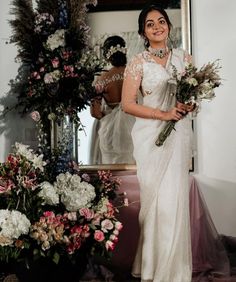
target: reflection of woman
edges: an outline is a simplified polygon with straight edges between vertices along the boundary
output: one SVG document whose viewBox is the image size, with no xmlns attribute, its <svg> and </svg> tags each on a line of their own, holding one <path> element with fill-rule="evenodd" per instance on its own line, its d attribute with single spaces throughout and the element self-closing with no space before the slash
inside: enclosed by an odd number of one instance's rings
<svg viewBox="0 0 236 282">
<path fill-rule="evenodd" d="M 144 37 L 146 50 L 133 58 L 126 68 L 123 86 L 122 103 L 123 110 L 137 117 L 132 132 L 134 147 L 134 155 L 137 165 L 137 175 L 139 180 L 141 192 L 141 208 L 139 216 L 141 232 L 138 249 L 133 267 L 133 276 L 141 276 L 142 281 L 169 282 L 190 282 L 192 273 L 191 265 L 190 225 L 189 220 L 189 180 L 188 173 L 191 154 L 190 146 L 191 136 L 191 123 L 188 117 L 182 115 L 193 108 L 182 104 L 176 104 L 175 98 L 171 93 L 173 86 L 170 79 L 173 65 L 181 72 L 188 57 L 183 50 L 178 49 L 168 50 L 167 41 L 171 26 L 170 21 L 165 11 L 158 6 L 152 5 L 143 9 L 139 17 L 139 34 Z M 167 120 L 176 120 L 176 131 L 172 132 L 162 147 L 157 147 L 154 142 Z M 142 89 L 143 101 L 142 105 L 136 103 L 138 89 Z"/>
<path fill-rule="evenodd" d="M 105 72 L 96 80 L 95 85 L 97 92 L 102 94 L 102 98 L 94 100 L 91 107 L 91 115 L 97 119 L 99 119 L 99 128 L 98 133 L 99 147 L 93 152 L 93 156 L 97 156 L 103 164 L 126 163 L 130 164 L 134 163 L 133 154 L 133 146 L 131 136 L 131 131 L 134 121 L 133 117 L 123 112 L 120 105 L 123 80 L 123 75 L 127 61 L 126 58 L 126 54 L 125 41 L 119 36 L 111 36 L 105 40 L 103 48 L 103 54 L 106 59 L 112 66 L 112 68 Z M 94 138 L 94 143 L 96 142 L 96 138 Z M 98 148 L 100 151 L 100 157 L 99 154 Z"/>
</svg>

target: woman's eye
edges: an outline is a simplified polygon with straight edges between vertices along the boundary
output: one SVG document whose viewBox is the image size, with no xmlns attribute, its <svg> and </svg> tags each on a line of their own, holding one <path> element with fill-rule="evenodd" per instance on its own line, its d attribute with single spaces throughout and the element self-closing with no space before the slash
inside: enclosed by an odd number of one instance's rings
<svg viewBox="0 0 236 282">
<path fill-rule="evenodd" d="M 153 27 L 154 24 L 152 23 L 147 23 L 147 26 L 148 28 Z"/>
<path fill-rule="evenodd" d="M 167 22 L 164 20 L 160 20 L 160 22 L 159 20 L 160 24 L 165 24 Z"/>
</svg>

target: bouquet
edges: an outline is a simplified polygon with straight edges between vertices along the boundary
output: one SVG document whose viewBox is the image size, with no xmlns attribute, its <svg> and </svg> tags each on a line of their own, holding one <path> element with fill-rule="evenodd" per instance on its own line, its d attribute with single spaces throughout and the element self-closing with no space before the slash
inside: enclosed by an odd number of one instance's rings
<svg viewBox="0 0 236 282">
<path fill-rule="evenodd" d="M 199 70 L 191 63 L 186 66 L 184 72 L 180 74 L 177 70 L 175 66 L 173 66 L 173 83 L 175 86 L 175 94 L 177 102 L 185 104 L 195 106 L 195 112 L 197 112 L 199 104 L 203 100 L 212 100 L 215 96 L 214 88 L 218 87 L 221 83 L 221 79 L 219 75 L 219 70 L 220 68 L 218 60 L 203 66 Z M 177 121 L 172 120 L 167 122 L 164 128 L 160 133 L 155 143 L 158 146 L 162 146 L 165 141 L 175 127 L 175 124 Z"/>
</svg>

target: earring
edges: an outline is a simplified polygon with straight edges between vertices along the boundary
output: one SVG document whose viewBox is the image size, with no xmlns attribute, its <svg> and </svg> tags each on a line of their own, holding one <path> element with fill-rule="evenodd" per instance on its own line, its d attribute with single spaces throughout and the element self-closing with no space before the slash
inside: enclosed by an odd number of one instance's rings
<svg viewBox="0 0 236 282">
<path fill-rule="evenodd" d="M 171 49 L 173 48 L 173 42 L 170 36 L 170 34 L 167 39 L 167 43 L 166 43 L 168 48 Z"/>
<path fill-rule="evenodd" d="M 148 48 L 150 44 L 149 43 L 148 39 L 145 37 L 144 38 L 144 45 L 146 49 Z"/>
</svg>

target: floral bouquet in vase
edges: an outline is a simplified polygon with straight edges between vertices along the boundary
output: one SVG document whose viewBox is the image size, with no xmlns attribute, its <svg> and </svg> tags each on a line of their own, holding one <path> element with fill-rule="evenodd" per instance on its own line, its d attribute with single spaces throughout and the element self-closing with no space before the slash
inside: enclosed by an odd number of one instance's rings
<svg viewBox="0 0 236 282">
<path fill-rule="evenodd" d="M 186 66 L 183 73 L 179 73 L 174 65 L 172 65 L 173 69 L 173 81 L 176 86 L 175 94 L 177 102 L 181 102 L 180 103 L 194 106 L 196 114 L 197 113 L 199 104 L 203 100 L 212 100 L 215 96 L 214 89 L 221 84 L 221 79 L 219 75 L 219 70 L 220 68 L 218 60 L 217 60 L 201 67 L 199 70 L 191 63 Z M 166 124 L 162 131 L 160 133 L 155 143 L 158 146 L 162 146 L 165 141 L 175 127 L 176 120 L 169 120 Z"/>
<path fill-rule="evenodd" d="M 109 258 L 118 242 L 119 234 L 122 228 L 122 224 L 117 218 L 118 208 L 125 205 L 124 193 L 118 193 L 120 183 L 119 179 L 113 177 L 110 172 L 100 171 L 92 175 L 80 172 L 77 165 L 73 164 L 70 170 L 53 176 L 49 176 L 50 172 L 48 159 L 45 163 L 44 156 L 36 153 L 26 145 L 16 143 L 13 153 L 9 154 L 6 161 L 0 164 L 0 264 L 6 262 L 16 263 L 20 261 L 25 263 L 26 275 L 28 275 L 32 265 L 48 262 L 55 268 L 57 264 L 64 267 L 63 263 L 67 261 L 67 266 L 76 266 L 76 273 L 85 271 L 86 261 L 95 255 Z M 29 281 L 37 281 L 33 279 Z"/>
</svg>

